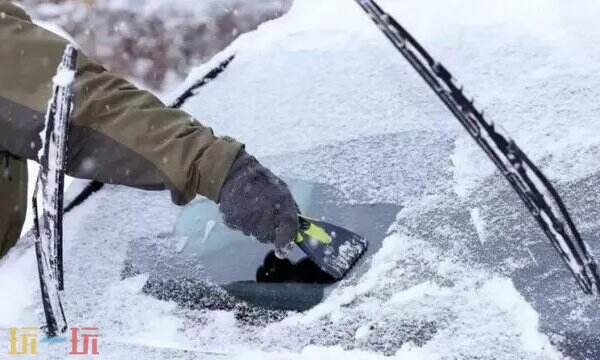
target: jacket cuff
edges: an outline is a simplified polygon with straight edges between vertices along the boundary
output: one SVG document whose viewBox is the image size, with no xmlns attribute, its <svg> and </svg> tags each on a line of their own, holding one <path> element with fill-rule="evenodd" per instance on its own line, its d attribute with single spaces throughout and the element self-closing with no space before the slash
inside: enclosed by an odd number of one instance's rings
<svg viewBox="0 0 600 360">
<path fill-rule="evenodd" d="M 230 137 L 223 137 L 217 139 L 205 152 L 199 162 L 198 170 L 201 175 L 200 181 L 198 187 L 198 194 L 202 195 L 218 203 L 220 196 L 220 192 L 232 166 L 240 151 L 245 146 Z"/>
</svg>

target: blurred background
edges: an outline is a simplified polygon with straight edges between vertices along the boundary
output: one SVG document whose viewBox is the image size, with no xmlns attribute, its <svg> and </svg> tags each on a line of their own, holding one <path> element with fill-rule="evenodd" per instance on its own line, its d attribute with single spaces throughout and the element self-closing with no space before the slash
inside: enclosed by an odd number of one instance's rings
<svg viewBox="0 0 600 360">
<path fill-rule="evenodd" d="M 280 17 L 289 10 L 292 0 L 50 0 L 24 0 L 20 2 L 34 18 L 60 26 L 76 40 L 87 54 L 111 70 L 133 81 L 137 84 L 156 91 L 164 90 L 182 81 L 189 72 L 191 67 L 202 63 L 227 46 L 241 34 L 255 29 L 263 22 Z"/>
</svg>

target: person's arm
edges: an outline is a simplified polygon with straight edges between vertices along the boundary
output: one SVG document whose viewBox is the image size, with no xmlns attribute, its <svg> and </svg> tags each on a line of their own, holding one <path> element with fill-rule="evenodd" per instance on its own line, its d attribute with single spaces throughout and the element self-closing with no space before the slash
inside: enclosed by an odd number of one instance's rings
<svg viewBox="0 0 600 360">
<path fill-rule="evenodd" d="M 168 108 L 152 95 L 113 75 L 80 54 L 75 87 L 75 107 L 69 142 L 68 173 L 76 177 L 152 190 L 169 189 L 176 204 L 186 204 L 199 193 L 218 203 L 228 225 L 265 242 L 272 242 L 277 248 L 285 248 L 295 237 L 298 227 L 298 209 L 287 185 L 242 149 L 242 145 L 230 139 L 215 137 L 211 129 L 199 125 L 186 113 Z M 0 148 L 20 157 L 37 160 L 37 152 L 41 145 L 40 133 L 44 125 L 43 117 L 51 94 L 52 79 L 67 43 L 64 39 L 35 25 L 24 11 L 5 0 L 0 0 Z"/>
<path fill-rule="evenodd" d="M 211 129 L 200 125 L 184 112 L 168 108 L 154 96 L 113 75 L 80 53 L 75 89 L 76 98 L 69 144 L 68 172 L 71 176 L 153 190 L 169 189 L 176 204 L 185 204 L 199 194 L 218 202 L 221 189 L 229 171 L 242 146 L 232 139 L 215 137 Z M 66 40 L 34 24 L 24 11 L 7 0 L 0 0 L 0 148 L 20 157 L 37 160 L 37 152 L 41 145 L 40 133 L 43 127 L 43 119 L 51 93 L 52 79 L 66 45 Z"/>
</svg>

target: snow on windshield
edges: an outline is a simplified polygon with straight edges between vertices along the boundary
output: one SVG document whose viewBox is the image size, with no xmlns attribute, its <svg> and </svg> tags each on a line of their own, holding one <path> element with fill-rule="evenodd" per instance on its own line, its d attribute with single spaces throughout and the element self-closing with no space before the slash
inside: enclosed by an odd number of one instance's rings
<svg viewBox="0 0 600 360">
<path fill-rule="evenodd" d="M 360 272 L 340 284 L 320 305 L 304 313 L 291 313 L 281 320 L 247 323 L 238 319 L 232 310 L 186 309 L 141 293 L 147 274 L 121 280 L 120 275 L 131 239 L 146 238 L 158 248 L 177 246 L 170 237 L 179 209 L 170 204 L 168 195 L 112 186 L 66 218 L 65 308 L 71 323 L 97 326 L 102 330 L 106 357 L 195 358 L 199 351 L 242 358 L 313 359 L 342 356 L 370 360 L 392 354 L 401 359 L 561 359 L 573 343 L 585 345 L 588 338 L 597 338 L 598 319 L 595 300 L 584 297 L 517 197 L 450 114 L 351 0 L 297 0 L 287 15 L 239 38 L 221 57 L 236 51 L 236 59 L 219 79 L 206 86 L 185 108 L 220 134 L 233 135 L 280 174 L 335 186 L 352 203 L 390 202 L 403 206 L 380 249 Z M 381 4 L 457 76 L 491 119 L 502 125 L 557 185 L 586 239 L 598 234 L 597 157 L 600 143 L 597 99 L 600 95 L 596 19 L 600 12 L 598 4 L 539 1 L 431 2 L 381 0 Z M 0 328 L 15 324 L 38 324 L 42 318 L 37 291 L 32 290 L 36 275 L 32 251 L 20 247 L 0 263 L 0 289 L 10 289 L 13 296 L 0 298 Z M 200 68 L 189 77 L 188 84 L 204 71 Z"/>
</svg>

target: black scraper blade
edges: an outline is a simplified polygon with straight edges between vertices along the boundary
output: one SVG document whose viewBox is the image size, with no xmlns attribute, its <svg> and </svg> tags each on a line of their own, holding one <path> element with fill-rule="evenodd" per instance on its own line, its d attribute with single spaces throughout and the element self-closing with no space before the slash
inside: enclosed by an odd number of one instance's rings
<svg viewBox="0 0 600 360">
<path fill-rule="evenodd" d="M 344 278 L 368 248 L 368 241 L 361 236 L 347 229 L 329 223 L 300 216 L 300 230 L 296 239 L 296 243 L 317 266 L 337 280 Z"/>
</svg>

